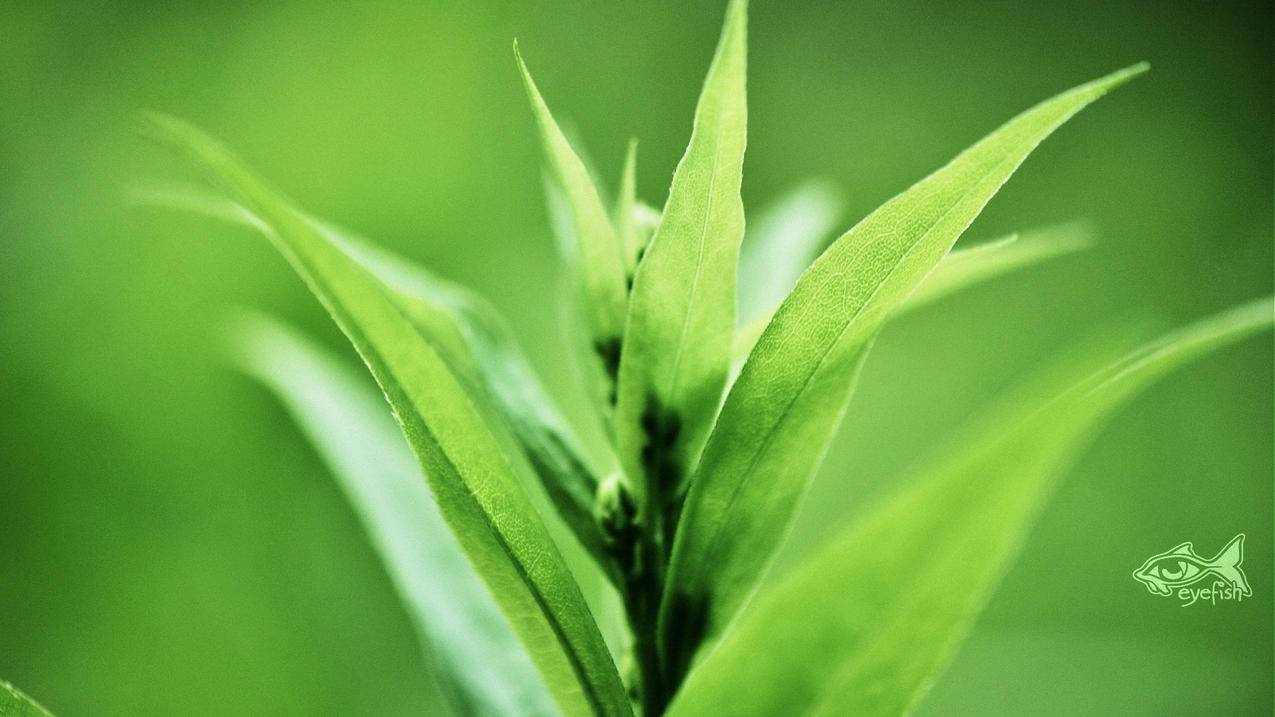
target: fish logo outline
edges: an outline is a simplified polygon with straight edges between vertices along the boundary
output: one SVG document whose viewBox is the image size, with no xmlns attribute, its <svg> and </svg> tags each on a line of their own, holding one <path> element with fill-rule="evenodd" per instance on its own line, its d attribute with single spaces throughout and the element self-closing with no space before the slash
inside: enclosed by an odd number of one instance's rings
<svg viewBox="0 0 1275 717">
<path fill-rule="evenodd" d="M 1175 590 L 1191 585 L 1210 576 L 1219 577 L 1238 590 L 1243 597 L 1252 596 L 1252 591 L 1241 565 L 1243 561 L 1243 545 L 1246 534 L 1240 533 L 1231 540 L 1211 559 L 1204 559 L 1196 553 L 1191 542 L 1185 542 L 1167 551 L 1148 558 L 1143 565 L 1132 573 L 1134 579 L 1144 584 L 1151 593 L 1162 596 L 1172 595 Z"/>
</svg>

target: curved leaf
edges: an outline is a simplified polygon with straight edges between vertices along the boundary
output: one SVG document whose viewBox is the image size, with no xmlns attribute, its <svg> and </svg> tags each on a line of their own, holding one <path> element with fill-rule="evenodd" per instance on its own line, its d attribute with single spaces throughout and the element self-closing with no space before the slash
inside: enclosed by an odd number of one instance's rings
<svg viewBox="0 0 1275 717">
<path fill-rule="evenodd" d="M 444 279 L 400 257 L 317 219 L 308 218 L 314 228 L 357 260 L 393 290 L 392 297 L 402 311 L 459 376 L 480 387 L 508 427 L 565 524 L 612 581 L 616 580 L 592 511 L 599 478 L 585 458 L 578 439 L 537 376 L 503 316 L 490 302 L 471 290 Z M 270 234 L 270 227 L 246 209 L 230 200 L 182 186 L 138 191 L 134 198 L 142 204 L 186 210 Z"/>
<path fill-rule="evenodd" d="M 278 396 L 328 465 L 358 515 L 435 664 L 458 715 L 558 714 L 531 660 L 493 598 L 468 561 L 440 513 L 416 462 L 377 392 L 322 349 L 273 321 L 254 317 L 240 322 L 234 338 L 242 368 Z"/>
<path fill-rule="evenodd" d="M 693 480 L 677 535 L 661 623 L 673 670 L 687 668 L 699 643 L 717 637 L 752 593 L 786 532 L 798 501 L 845 410 L 859 366 L 884 321 L 939 262 L 999 188 L 1039 142 L 1086 105 L 1145 69 L 1141 64 L 1070 90 L 1019 115 L 933 174 L 879 208 L 834 243 L 799 280 L 758 341 L 728 395 Z"/>
<path fill-rule="evenodd" d="M 1046 228 L 1029 230 L 1020 235 L 1014 234 L 967 248 L 958 248 L 947 254 L 911 295 L 897 307 L 895 316 L 926 306 L 962 289 L 1030 265 L 1086 248 L 1089 244 L 1090 231 L 1084 223 L 1077 222 Z M 733 351 L 736 374 L 774 314 L 767 313 L 748 322 L 736 332 Z"/>
<path fill-rule="evenodd" d="M 1269 297 L 1197 323 L 1100 370 L 1102 351 L 1088 352 L 1041 373 L 1005 399 L 919 471 L 894 495 L 837 535 L 751 604 L 691 673 L 670 714 L 701 715 L 705 709 L 738 716 L 780 714 L 891 716 L 906 713 L 919 699 L 965 635 L 1017 552 L 1058 478 L 1102 420 L 1142 388 L 1187 361 L 1275 324 L 1275 306 Z"/>
<path fill-rule="evenodd" d="M 271 238 L 357 349 L 387 397 L 412 450 L 420 461 L 443 515 L 529 651 L 559 706 L 568 714 L 630 714 L 629 701 L 607 649 L 577 585 L 501 449 L 500 443 L 448 364 L 401 311 L 390 290 L 259 179 L 246 170 L 230 152 L 194 127 L 172 118 L 152 114 L 149 127 L 159 139 L 191 156 L 252 212 L 270 226 Z"/>
<path fill-rule="evenodd" d="M 581 259 L 579 265 L 586 295 L 586 313 L 595 349 L 603 363 L 609 365 L 608 372 L 613 381 L 624 327 L 627 299 L 625 263 L 619 241 L 588 170 L 559 128 L 532 78 L 515 43 L 514 52 L 537 121 L 544 150 L 558 185 L 566 198 Z"/>
<path fill-rule="evenodd" d="M 0 680 L 0 717 L 53 717 L 50 713 L 11 684 Z"/>
</svg>

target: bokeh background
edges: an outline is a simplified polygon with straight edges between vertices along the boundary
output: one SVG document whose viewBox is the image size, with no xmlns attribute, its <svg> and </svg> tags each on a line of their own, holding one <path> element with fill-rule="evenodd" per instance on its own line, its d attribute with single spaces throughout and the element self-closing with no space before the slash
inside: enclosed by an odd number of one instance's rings
<svg viewBox="0 0 1275 717">
<path fill-rule="evenodd" d="M 616 177 L 627 138 L 640 137 L 639 193 L 658 207 L 689 133 L 691 113 L 719 28 L 723 3 L 419 2 L 164 3 L 11 1 L 0 4 L 0 673 L 63 715 L 429 714 L 439 699 L 405 613 L 338 488 L 277 403 L 225 362 L 220 326 L 238 307 L 258 307 L 299 325 L 355 360 L 303 286 L 263 241 L 198 219 L 130 206 L 129 187 L 182 174 L 181 163 L 134 134 L 135 110 L 150 107 L 186 117 L 223 138 L 304 206 L 479 290 L 505 310 L 550 385 L 570 392 L 555 304 L 555 255 L 542 198 L 538 148 L 510 48 L 516 37 L 554 110 L 573 127 L 604 177 Z M 980 287 L 892 324 L 868 364 L 849 414 L 781 564 L 788 564 L 885 486 L 917 455 L 1038 361 L 1112 320 L 1165 329 L 1273 290 L 1272 19 L 1270 2 L 798 3 L 755 0 L 750 21 L 749 142 L 743 197 L 752 210 L 809 176 L 830 179 L 846 200 L 845 227 L 1014 114 L 1057 91 L 1145 58 L 1153 72 L 1089 109 L 1039 148 L 966 236 L 971 240 L 1081 217 L 1099 230 L 1094 249 Z M 1269 332 L 1176 373 L 1115 417 L 1068 479 L 970 640 L 922 707 L 922 714 L 1270 714 L 1272 709 L 1272 342 Z M 1207 555 L 1240 531 L 1248 535 L 1245 565 L 1256 595 L 1246 603 L 1186 608 L 1151 595 L 1129 575 L 1146 557 L 1189 539 Z"/>
</svg>

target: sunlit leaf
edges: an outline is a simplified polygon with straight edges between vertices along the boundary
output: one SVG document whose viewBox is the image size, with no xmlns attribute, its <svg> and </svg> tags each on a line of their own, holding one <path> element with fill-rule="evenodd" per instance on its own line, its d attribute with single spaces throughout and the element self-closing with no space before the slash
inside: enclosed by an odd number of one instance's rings
<svg viewBox="0 0 1275 717">
<path fill-rule="evenodd" d="M 405 315 L 388 288 L 268 186 L 245 169 L 228 150 L 192 126 L 168 117 L 151 115 L 148 127 L 154 136 L 188 155 L 271 229 L 270 237 L 352 342 L 387 397 L 412 450 L 421 463 L 439 507 L 469 557 L 526 646 L 560 708 L 568 714 L 629 714 L 628 698 L 602 638 L 575 581 L 518 480 L 498 440 L 452 369 Z"/>
<path fill-rule="evenodd" d="M 688 666 L 698 644 L 717 638 L 752 593 L 787 530 L 798 501 L 843 414 L 864 356 L 885 320 L 943 258 L 966 227 L 1038 143 L 1086 105 L 1145 69 L 1141 64 L 1070 90 L 1019 115 L 933 174 L 879 208 L 834 243 L 801 278 L 757 342 L 726 399 L 691 486 L 675 544 L 662 621 L 671 666 L 678 671 Z"/>
<path fill-rule="evenodd" d="M 235 333 L 236 355 L 243 368 L 278 396 L 331 469 L 367 531 L 440 676 L 458 714 L 477 715 L 514 714 L 543 715 L 558 714 L 533 664 L 488 590 L 465 557 L 433 500 L 419 466 L 386 408 L 385 399 L 362 379 L 319 347 L 277 323 L 254 316 L 239 323 Z"/>
<path fill-rule="evenodd" d="M 955 292 L 1025 267 L 1083 249 L 1089 245 L 1089 229 L 1082 223 L 1072 223 L 1052 227 L 1030 230 L 1020 235 L 1014 234 L 965 249 L 955 249 L 942 259 L 934 270 L 895 310 L 896 316 L 931 304 Z M 734 370 L 736 374 L 774 314 L 766 313 L 746 323 L 736 332 L 734 347 Z"/>
<path fill-rule="evenodd" d="M 905 713 L 919 699 L 965 635 L 1022 544 L 1059 477 L 1106 416 L 1141 389 L 1191 359 L 1271 327 L 1275 320 L 1275 306 L 1269 297 L 1202 321 L 1101 368 L 1102 346 L 1081 353 L 1043 371 L 1010 394 L 904 481 L 898 492 L 839 533 L 760 596 L 693 669 L 670 714 L 676 715 L 718 714 L 745 715 L 796 714 L 885 716 Z"/>
<path fill-rule="evenodd" d="M 728 7 L 721 37 L 697 105 L 691 140 L 677 168 L 663 216 L 635 274 L 621 362 L 615 424 L 620 461 L 629 477 L 646 476 L 637 487 L 645 492 L 647 521 L 656 526 L 667 501 L 690 469 L 714 416 L 729 367 L 729 349 L 735 321 L 735 275 L 745 223 L 740 193 L 745 145 L 746 2 L 737 0 Z"/>
</svg>

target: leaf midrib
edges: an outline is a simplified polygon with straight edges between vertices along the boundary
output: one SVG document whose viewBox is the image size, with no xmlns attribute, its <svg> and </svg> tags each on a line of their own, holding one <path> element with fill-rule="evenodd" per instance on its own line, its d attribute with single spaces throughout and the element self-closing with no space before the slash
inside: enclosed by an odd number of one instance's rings
<svg viewBox="0 0 1275 717">
<path fill-rule="evenodd" d="M 671 383 L 669 389 L 669 406 L 677 406 L 678 389 L 680 382 L 680 365 L 684 352 L 685 343 L 690 324 L 690 317 L 694 308 L 702 271 L 704 251 L 715 195 L 714 190 L 716 185 L 717 171 L 722 145 L 720 134 L 722 122 L 719 116 L 716 128 L 713 155 L 709 179 L 704 219 L 698 241 L 696 263 L 687 304 L 687 310 L 683 313 L 679 335 L 673 360 Z"/>
</svg>

